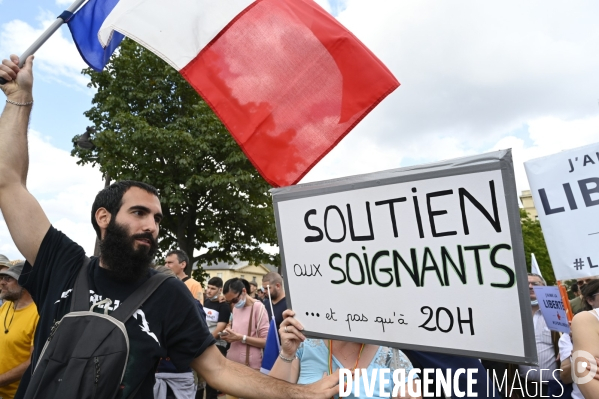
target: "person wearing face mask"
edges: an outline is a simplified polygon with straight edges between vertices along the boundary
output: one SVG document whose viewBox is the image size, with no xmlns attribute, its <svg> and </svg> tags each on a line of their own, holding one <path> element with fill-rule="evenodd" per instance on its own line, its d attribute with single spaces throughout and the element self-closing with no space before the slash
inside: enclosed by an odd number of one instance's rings
<svg viewBox="0 0 599 399">
<path fill-rule="evenodd" d="M 216 340 L 216 345 L 220 352 L 226 357 L 227 355 L 227 342 L 221 336 L 225 329 L 229 321 L 231 312 L 230 305 L 225 302 L 218 301 L 222 293 L 223 281 L 220 277 L 213 277 L 208 282 L 206 290 L 206 298 L 204 302 L 204 308 L 206 315 L 207 324 L 210 332 Z M 206 399 L 217 399 L 218 394 L 218 390 L 208 385 L 206 387 Z"/>
<path fill-rule="evenodd" d="M 262 350 L 265 346 L 269 328 L 269 320 L 265 307 L 260 301 L 253 299 L 248 295 L 250 284 L 239 278 L 234 278 L 227 281 L 224 285 L 223 292 L 227 302 L 234 305 L 233 312 L 233 319 L 230 328 L 226 328 L 221 335 L 222 339 L 232 344 L 231 345 L 226 357 L 231 360 L 248 366 L 259 371 L 262 360 Z"/>
</svg>

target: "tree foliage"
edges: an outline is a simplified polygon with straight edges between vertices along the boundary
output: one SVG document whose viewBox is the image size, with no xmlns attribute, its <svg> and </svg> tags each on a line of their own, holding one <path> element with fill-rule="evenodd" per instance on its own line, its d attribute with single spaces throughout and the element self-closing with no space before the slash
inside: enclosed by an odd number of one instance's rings
<svg viewBox="0 0 599 399">
<path fill-rule="evenodd" d="M 531 253 L 534 253 L 536 259 L 539 266 L 540 270 L 548 285 L 554 285 L 556 281 L 546 245 L 539 220 L 532 220 L 528 215 L 525 210 L 521 209 L 520 212 L 521 225 L 522 229 L 527 270 L 530 272 L 531 268 Z"/>
<path fill-rule="evenodd" d="M 96 165 L 114 180 L 132 179 L 150 183 L 159 190 L 164 217 L 161 227 L 160 249 L 164 251 L 174 248 L 184 249 L 191 257 L 195 250 L 202 251 L 201 255 L 193 257 L 193 261 L 212 263 L 218 261 L 232 262 L 237 259 L 278 264 L 278 255 L 272 256 L 261 249 L 260 244 L 277 245 L 274 217 L 268 183 L 260 176 L 215 114 L 179 73 L 153 54 L 130 40 L 124 40 L 120 47 L 120 54 L 112 58 L 106 69 L 101 74 L 87 68 L 83 73 L 91 78 L 89 86 L 98 90 L 92 101 L 93 107 L 84 113 L 94 123 L 95 131 L 91 138 L 95 148 L 91 150 L 75 148 L 71 154 L 80 157 L 79 163 Z"/>
</svg>

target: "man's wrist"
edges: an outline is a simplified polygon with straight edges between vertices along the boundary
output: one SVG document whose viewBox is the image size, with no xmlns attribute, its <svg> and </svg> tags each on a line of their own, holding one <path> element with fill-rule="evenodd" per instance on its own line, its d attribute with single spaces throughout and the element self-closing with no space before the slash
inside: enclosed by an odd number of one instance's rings
<svg viewBox="0 0 599 399">
<path fill-rule="evenodd" d="M 25 107 L 32 106 L 34 102 L 33 100 L 25 102 L 21 102 L 13 101 L 9 99 L 6 99 L 6 103 L 21 107 Z"/>
<path fill-rule="evenodd" d="M 18 103 L 28 103 L 33 101 L 33 98 L 32 93 L 28 92 L 14 92 L 16 93 L 12 93 L 7 96 L 7 100 Z"/>
</svg>

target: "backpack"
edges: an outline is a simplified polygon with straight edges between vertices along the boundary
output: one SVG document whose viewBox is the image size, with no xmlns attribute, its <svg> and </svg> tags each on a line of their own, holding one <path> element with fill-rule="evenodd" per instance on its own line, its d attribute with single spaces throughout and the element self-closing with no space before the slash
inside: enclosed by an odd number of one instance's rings
<svg viewBox="0 0 599 399">
<path fill-rule="evenodd" d="M 155 274 L 127 298 L 115 311 L 108 315 L 108 306 L 105 306 L 104 314 L 94 312 L 93 309 L 102 303 L 111 305 L 110 299 L 98 302 L 89 309 L 88 267 L 90 259 L 85 257 L 84 263 L 78 275 L 73 289 L 70 312 L 53 326 L 36 365 L 24 399 L 92 399 L 96 398 L 107 399 L 115 398 L 122 388 L 121 383 L 124 376 L 129 354 L 129 341 L 126 329 L 124 324 L 165 280 L 172 277 L 161 273 Z M 135 396 L 136 390 L 129 397 Z"/>
</svg>

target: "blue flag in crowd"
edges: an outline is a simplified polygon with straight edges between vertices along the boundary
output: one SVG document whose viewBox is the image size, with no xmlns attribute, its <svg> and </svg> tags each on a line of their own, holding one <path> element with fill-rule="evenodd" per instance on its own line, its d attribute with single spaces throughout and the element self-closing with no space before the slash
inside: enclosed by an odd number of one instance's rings
<svg viewBox="0 0 599 399">
<path fill-rule="evenodd" d="M 112 54 L 124 38 L 123 35 L 115 31 L 111 40 L 106 48 L 102 47 L 98 37 L 99 30 L 107 17 L 118 3 L 118 0 L 89 0 L 84 6 L 80 8 L 68 22 L 68 25 L 75 43 L 83 59 L 90 67 L 99 72 L 103 69 L 108 62 Z"/>
<path fill-rule="evenodd" d="M 268 333 L 265 347 L 260 371 L 265 374 L 269 374 L 276 361 L 280 351 L 280 344 L 275 321 L 274 316 L 270 322 L 269 332 Z"/>
</svg>

